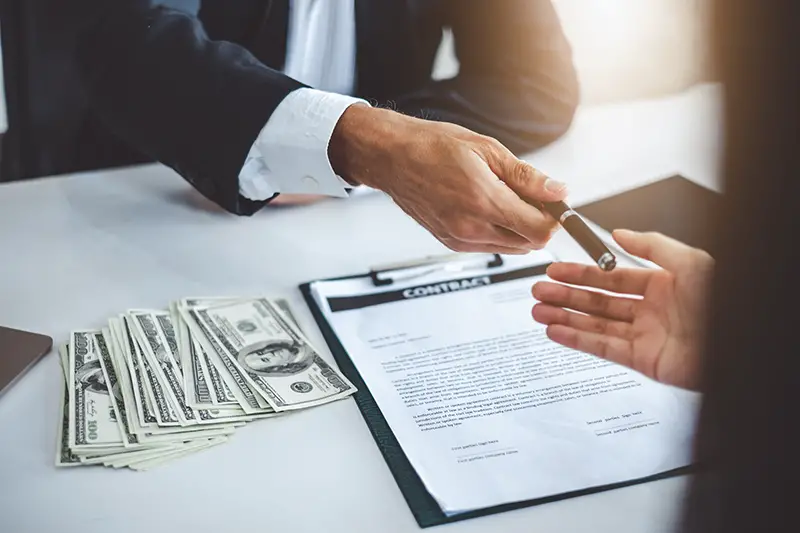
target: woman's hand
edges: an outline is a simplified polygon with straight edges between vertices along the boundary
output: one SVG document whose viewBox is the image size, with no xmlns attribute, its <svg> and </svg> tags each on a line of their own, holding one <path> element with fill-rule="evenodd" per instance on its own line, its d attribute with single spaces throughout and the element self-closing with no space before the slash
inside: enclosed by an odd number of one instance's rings
<svg viewBox="0 0 800 533">
<path fill-rule="evenodd" d="M 535 283 L 532 294 L 539 302 L 533 307 L 533 319 L 548 326 L 546 335 L 555 342 L 627 366 L 661 382 L 686 388 L 697 388 L 699 380 L 699 356 L 705 324 L 706 297 L 714 262 L 709 254 L 657 233 L 639 233 L 619 229 L 612 234 L 621 247 L 631 254 L 654 262 L 665 270 L 623 268 L 606 273 L 595 267 L 569 263 L 553 264 L 546 271 L 554 281 L 621 294 L 616 296 L 550 282 Z"/>
</svg>

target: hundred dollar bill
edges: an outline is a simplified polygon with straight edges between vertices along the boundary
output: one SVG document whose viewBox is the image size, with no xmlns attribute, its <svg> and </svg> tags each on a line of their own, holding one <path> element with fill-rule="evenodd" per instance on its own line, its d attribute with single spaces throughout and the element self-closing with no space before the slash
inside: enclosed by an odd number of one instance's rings
<svg viewBox="0 0 800 533">
<path fill-rule="evenodd" d="M 127 313 L 134 324 L 135 331 L 138 336 L 144 357 L 154 371 L 165 392 L 165 396 L 172 405 L 182 426 L 196 424 L 195 413 L 186 405 L 184 394 L 181 385 L 183 378 L 176 361 L 177 349 L 174 328 L 171 323 L 169 313 L 161 311 L 144 311 L 132 310 Z"/>
<path fill-rule="evenodd" d="M 113 407 L 117 415 L 117 420 L 123 439 L 123 445 L 127 448 L 142 447 L 138 436 L 134 434 L 129 423 L 129 417 L 125 401 L 122 380 L 116 370 L 118 365 L 114 364 L 112 352 L 117 349 L 115 343 L 111 337 L 110 330 L 104 329 L 101 333 L 94 333 L 94 339 L 98 352 L 102 370 L 109 389 Z"/>
<path fill-rule="evenodd" d="M 140 443 L 144 445 L 172 440 L 179 440 L 179 433 L 184 433 L 190 429 L 194 432 L 195 428 L 170 426 L 162 428 L 155 425 L 155 417 L 151 418 L 154 423 L 143 428 L 139 423 L 138 417 L 132 413 L 140 407 L 137 402 L 140 396 L 136 393 L 127 363 L 122 360 L 126 358 L 125 351 L 121 347 L 122 343 L 121 338 L 126 339 L 128 335 L 122 330 L 121 321 L 111 319 L 109 330 L 117 332 L 111 334 L 112 344 L 116 349 L 111 349 L 112 363 L 117 371 L 117 376 L 122 387 L 123 401 L 125 405 L 131 431 L 136 434 Z M 228 414 L 232 415 L 244 415 L 243 411 L 239 410 Z M 155 438 L 156 434 L 163 437 Z"/>
<path fill-rule="evenodd" d="M 112 329 L 117 332 L 117 336 L 121 350 L 120 359 L 124 360 L 130 379 L 136 416 L 138 423 L 132 425 L 136 433 L 141 433 L 140 429 L 157 427 L 158 418 L 156 417 L 152 395 L 146 388 L 144 371 L 136 355 L 136 342 L 133 336 L 128 323 L 124 316 L 109 319 L 109 323 Z"/>
<path fill-rule="evenodd" d="M 69 448 L 68 438 L 69 426 L 69 393 L 67 385 L 69 360 L 68 349 L 68 345 L 62 344 L 58 349 L 63 378 L 61 381 L 62 389 L 62 393 L 60 397 L 60 419 L 57 432 L 57 447 L 55 461 L 56 467 L 68 467 L 77 466 L 81 465 L 79 457 L 71 452 Z"/>
<path fill-rule="evenodd" d="M 226 442 L 226 437 L 210 438 L 204 442 L 198 442 L 189 444 L 184 449 L 176 450 L 170 453 L 157 457 L 134 462 L 126 465 L 133 470 L 138 471 L 150 470 L 151 469 L 192 453 L 196 453 Z"/>
<path fill-rule="evenodd" d="M 303 332 L 292 312 L 287 300 L 282 298 L 276 298 L 278 299 L 271 300 L 274 304 L 285 316 L 288 320 L 298 331 Z"/>
<path fill-rule="evenodd" d="M 143 349 L 139 342 L 136 341 L 135 356 L 144 372 L 146 392 L 151 399 L 157 421 L 158 427 L 180 427 L 181 423 L 180 419 L 173 404 L 167 396 L 165 390 L 149 360 L 145 357 Z"/>
<path fill-rule="evenodd" d="M 180 357 L 176 340 L 176 332 L 168 313 L 160 312 L 132 312 L 132 316 L 137 322 L 137 329 L 145 341 L 146 347 L 146 356 L 150 358 L 151 364 L 157 368 L 161 380 L 178 410 L 185 425 L 202 424 L 217 424 L 235 421 L 246 414 L 242 411 L 227 411 L 203 409 L 194 410 L 186 404 L 185 394 L 182 388 L 182 377 L 177 373 L 175 360 Z"/>
<path fill-rule="evenodd" d="M 188 326 L 181 316 L 179 322 L 179 347 L 183 361 L 183 367 L 191 370 L 184 372 L 184 385 L 188 404 L 195 408 L 210 408 L 208 404 L 212 404 L 226 410 L 230 404 L 239 406 L 235 397 L 211 360 L 203 345 L 191 336 Z M 188 298 L 170 304 L 171 314 L 180 313 L 180 307 L 189 308 L 201 306 L 211 306 L 248 300 L 244 298 L 230 297 L 196 297 Z M 292 324 L 299 328 L 286 299 L 276 299 L 275 303 L 285 314 Z"/>
<path fill-rule="evenodd" d="M 177 315 L 178 343 L 184 369 L 184 385 L 188 406 L 199 409 L 204 408 L 213 409 L 212 405 L 219 409 L 226 409 L 230 406 L 236 406 L 238 411 L 238 403 L 201 344 L 191 336 L 188 326 L 179 313 L 179 306 L 187 307 L 210 306 L 247 300 L 243 298 L 186 298 L 179 302 L 171 302 L 170 311 L 173 317 Z M 293 324 L 297 325 L 289 307 L 288 301 L 284 299 L 276 299 L 275 303 L 286 315 Z"/>
<path fill-rule="evenodd" d="M 100 447 L 122 446 L 122 436 L 118 425 L 109 390 L 103 374 L 96 346 L 93 337 L 96 331 L 75 331 L 71 333 L 69 345 L 69 395 L 68 402 L 70 407 L 68 431 L 69 437 L 69 448 L 74 452 Z"/>
<path fill-rule="evenodd" d="M 160 447 L 132 448 L 128 448 L 121 452 L 90 457 L 82 460 L 82 465 L 94 465 L 116 463 L 124 464 L 126 462 L 131 462 L 160 456 L 180 448 L 181 444 L 167 444 Z"/>
<path fill-rule="evenodd" d="M 185 338 L 190 340 L 183 344 L 189 348 L 182 353 L 187 360 L 184 366 L 188 368 L 192 368 L 193 372 L 184 374 L 188 400 L 193 407 L 206 407 L 209 402 L 221 408 L 229 406 L 238 406 L 239 402 L 214 364 L 206 351 L 205 347 L 192 336 L 188 325 L 180 313 L 180 307 L 193 307 L 203 305 L 213 305 L 223 303 L 231 303 L 242 300 L 241 298 L 227 297 L 203 297 L 199 298 L 186 298 L 178 302 L 173 302 L 173 307 L 180 316 L 180 322 Z M 191 404 L 192 400 L 196 400 L 196 404 Z M 204 395 L 207 388 L 208 396 Z"/>
<path fill-rule="evenodd" d="M 268 402 L 262 397 L 254 392 L 244 377 L 241 370 L 228 358 L 221 355 L 223 351 L 213 336 L 207 333 L 207 329 L 195 319 L 193 300 L 185 300 L 179 308 L 181 315 L 188 325 L 192 336 L 200 345 L 209 359 L 209 368 L 213 367 L 217 369 L 219 377 L 223 380 L 241 408 L 249 415 L 255 415 L 273 411 Z"/>
<path fill-rule="evenodd" d="M 133 356 L 142 370 L 146 392 L 151 395 L 157 423 L 159 427 L 172 426 L 182 426 L 181 419 L 176 407 L 170 399 L 166 390 L 159 379 L 157 373 L 158 365 L 152 363 L 147 354 L 146 347 L 148 340 L 141 337 L 141 332 L 135 319 L 129 313 L 124 320 L 127 325 L 129 334 L 133 342 L 134 352 Z"/>
<path fill-rule="evenodd" d="M 186 398 L 187 405 L 193 408 L 200 408 L 197 389 L 202 387 L 205 394 L 208 388 L 206 381 L 205 373 L 199 367 L 196 362 L 196 358 L 190 348 L 191 341 L 188 328 L 179 314 L 177 301 L 169 304 L 170 315 L 177 331 L 177 341 L 183 378 L 183 388 Z"/>
<path fill-rule="evenodd" d="M 143 437 L 147 430 L 152 430 L 157 427 L 155 417 L 151 414 L 152 423 L 144 426 L 140 423 L 146 410 L 149 414 L 151 408 L 146 405 L 139 405 L 136 386 L 130 372 L 129 362 L 127 358 L 126 351 L 123 346 L 127 342 L 121 321 L 113 318 L 109 320 L 110 344 L 112 349 L 110 350 L 111 362 L 119 382 L 121 389 L 126 423 L 131 432 L 136 436 L 140 443 L 144 443 Z"/>
<path fill-rule="evenodd" d="M 184 453 L 191 453 L 193 447 L 181 444 L 179 445 L 168 445 L 160 448 L 120 454 L 97 459 L 105 466 L 115 468 L 129 467 L 140 462 L 151 460 L 163 457 L 168 457 L 176 452 L 184 450 Z"/>
<path fill-rule="evenodd" d="M 155 318 L 161 331 L 162 331 L 164 340 L 166 340 L 169 350 L 171 356 L 171 360 L 174 364 L 177 375 L 180 379 L 179 382 L 182 381 L 182 374 L 180 356 L 177 335 L 173 319 L 171 313 L 159 313 L 155 315 Z"/>
<path fill-rule="evenodd" d="M 343 398 L 355 393 L 355 387 L 334 368 L 325 361 L 296 327 L 268 299 L 262 299 L 205 307 L 185 308 L 187 322 L 196 324 L 203 334 L 214 346 L 218 356 L 231 374 L 238 373 L 249 387 L 267 400 L 273 410 L 280 411 L 307 408 Z"/>
<path fill-rule="evenodd" d="M 198 424 L 215 424 L 242 421 L 249 421 L 259 418 L 265 418 L 273 412 L 267 413 L 248 415 L 236 401 L 222 381 L 215 369 L 212 375 L 217 385 L 218 390 L 222 390 L 234 400 L 230 402 L 218 403 L 212 396 L 212 390 L 204 379 L 208 372 L 206 366 L 200 361 L 204 361 L 209 365 L 208 357 L 201 345 L 193 337 L 186 335 L 183 346 L 189 346 L 190 357 L 184 367 L 188 371 L 183 382 L 190 388 L 185 393 L 186 402 L 190 401 L 190 392 L 194 397 L 195 405 L 188 405 L 195 411 Z M 182 328 L 188 333 L 188 328 L 180 318 L 179 332 Z"/>
<path fill-rule="evenodd" d="M 238 405 L 235 397 L 220 376 L 216 368 L 211 362 L 207 353 L 200 343 L 191 336 L 187 344 L 189 357 L 189 367 L 192 373 L 187 373 L 188 386 L 193 392 L 197 406 L 207 406 L 210 402 L 211 406 L 223 406 Z M 189 326 L 185 326 L 187 331 Z"/>
<path fill-rule="evenodd" d="M 57 448 L 55 462 L 56 467 L 66 467 L 79 466 L 81 463 L 79 457 L 71 452 L 68 442 L 68 428 L 69 422 L 68 401 L 68 390 L 66 382 L 62 383 L 61 412 L 57 435 Z"/>
<path fill-rule="evenodd" d="M 188 327 L 183 319 L 179 317 L 179 337 L 183 339 L 180 344 L 181 356 L 183 360 L 184 376 L 184 389 L 186 393 L 187 402 L 189 406 L 197 409 L 206 408 L 240 408 L 235 398 L 220 377 L 216 369 L 210 362 L 207 354 L 203 348 L 191 335 Z"/>
<path fill-rule="evenodd" d="M 170 302 L 170 316 L 177 332 L 177 341 L 180 363 L 183 374 L 183 388 L 188 406 L 195 409 L 211 408 L 240 410 L 238 404 L 226 387 L 218 386 L 212 389 L 213 384 L 209 382 L 209 370 L 205 363 L 206 356 L 203 350 L 191 337 L 189 329 L 185 322 L 180 315 L 178 308 L 179 302 Z M 217 374 L 216 382 L 221 383 Z"/>
<path fill-rule="evenodd" d="M 178 354 L 183 354 L 184 346 L 183 347 L 184 341 L 183 335 L 180 329 L 180 323 L 181 323 L 177 308 L 177 304 L 174 302 L 169 303 L 169 314 L 171 323 L 176 329 L 175 341 L 176 341 Z M 181 370 L 181 374 L 185 373 L 182 355 L 177 358 L 177 363 Z"/>
</svg>

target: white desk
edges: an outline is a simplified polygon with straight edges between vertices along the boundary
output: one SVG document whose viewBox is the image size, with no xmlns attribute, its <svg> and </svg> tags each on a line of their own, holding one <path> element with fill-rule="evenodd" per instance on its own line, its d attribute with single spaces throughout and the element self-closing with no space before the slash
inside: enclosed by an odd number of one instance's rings
<svg viewBox="0 0 800 533">
<path fill-rule="evenodd" d="M 290 294 L 303 326 L 323 348 L 323 342 L 296 290 L 297 283 L 321 277 L 358 272 L 372 264 L 443 252 L 439 244 L 379 193 L 299 208 L 266 209 L 251 218 L 239 218 L 205 207 L 178 176 L 161 166 L 151 166 L 10 184 L 0 188 L 0 324 L 48 333 L 61 343 L 72 328 L 100 326 L 108 316 L 132 307 L 164 307 L 169 300 L 189 295 Z M 230 443 L 146 473 L 95 468 L 55 470 L 53 462 L 61 376 L 55 356 L 50 355 L 0 401 L 0 531 L 12 533 L 59 531 L 105 532 L 222 531 L 410 533 L 418 528 L 353 400 L 281 418 L 254 423 L 238 431 Z M 713 186 L 717 143 L 718 99 L 715 88 L 703 87 L 666 100 L 582 110 L 572 130 L 563 140 L 529 158 L 542 169 L 571 183 L 575 203 L 678 171 Z M 442 532 L 670 532 L 687 481 L 676 478 L 442 526 Z"/>
</svg>

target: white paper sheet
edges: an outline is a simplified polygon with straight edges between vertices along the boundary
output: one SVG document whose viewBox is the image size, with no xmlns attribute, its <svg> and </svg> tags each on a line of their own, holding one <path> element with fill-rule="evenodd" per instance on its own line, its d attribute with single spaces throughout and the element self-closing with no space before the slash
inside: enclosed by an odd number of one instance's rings
<svg viewBox="0 0 800 533">
<path fill-rule="evenodd" d="M 553 259 L 539 252 L 525 257 L 505 257 L 505 265 L 497 270 L 464 272 L 455 275 L 439 273 L 382 288 L 374 287 L 369 278 L 314 283 L 313 294 L 360 373 L 417 473 L 446 515 L 637 479 L 688 465 L 698 396 L 656 383 L 626 368 L 554 344 L 531 318 L 533 277 L 501 281 L 503 274 Z M 368 295 L 393 301 L 347 310 L 333 310 L 365 303 L 347 297 Z"/>
</svg>

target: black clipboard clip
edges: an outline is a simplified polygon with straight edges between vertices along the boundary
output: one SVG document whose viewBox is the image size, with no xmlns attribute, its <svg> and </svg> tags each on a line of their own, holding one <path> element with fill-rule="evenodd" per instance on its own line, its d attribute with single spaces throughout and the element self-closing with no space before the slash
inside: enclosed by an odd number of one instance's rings
<svg viewBox="0 0 800 533">
<path fill-rule="evenodd" d="M 503 259 L 499 254 L 472 254 L 454 253 L 445 255 L 429 256 L 416 260 L 373 266 L 370 270 L 370 277 L 374 286 L 383 286 L 390 285 L 396 281 L 403 281 L 427 275 L 438 271 L 457 272 L 475 269 L 484 269 L 500 267 L 504 264 Z"/>
</svg>

